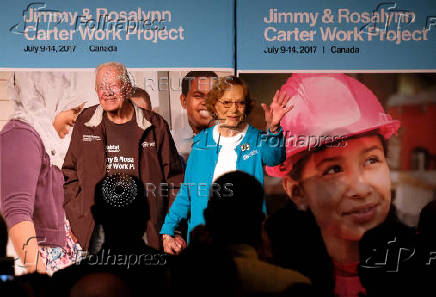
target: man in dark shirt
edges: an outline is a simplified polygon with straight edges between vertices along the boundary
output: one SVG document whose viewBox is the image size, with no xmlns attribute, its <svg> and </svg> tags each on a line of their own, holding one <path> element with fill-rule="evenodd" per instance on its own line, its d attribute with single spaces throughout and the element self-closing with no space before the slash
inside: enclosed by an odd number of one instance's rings
<svg viewBox="0 0 436 297">
<path fill-rule="evenodd" d="M 147 243 L 155 249 L 161 249 L 161 240 L 159 234 L 165 215 L 183 181 L 183 169 L 167 124 L 158 114 L 140 108 L 129 100 L 132 93 L 132 86 L 125 65 L 114 62 L 99 65 L 96 69 L 96 91 L 99 98 L 100 104 L 84 110 L 78 118 L 73 132 L 70 146 L 64 161 L 63 170 L 65 178 L 65 198 L 64 207 L 71 226 L 72 232 L 84 250 L 89 250 L 91 239 L 96 233 L 94 221 L 90 210 L 94 201 L 95 187 L 106 175 L 121 174 L 138 178 L 144 185 L 149 208 L 150 218 L 147 227 Z"/>
</svg>

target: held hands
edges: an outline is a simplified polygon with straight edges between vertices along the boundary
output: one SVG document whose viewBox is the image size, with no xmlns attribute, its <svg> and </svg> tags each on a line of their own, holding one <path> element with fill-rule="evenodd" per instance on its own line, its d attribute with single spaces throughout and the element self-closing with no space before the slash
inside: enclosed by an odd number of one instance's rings
<svg viewBox="0 0 436 297">
<path fill-rule="evenodd" d="M 162 234 L 164 252 L 165 252 L 172 255 L 176 255 L 180 254 L 181 251 L 187 247 L 187 245 L 185 241 L 181 236 L 177 235 L 173 237 L 167 234 Z"/>
<path fill-rule="evenodd" d="M 279 90 L 277 90 L 273 98 L 272 102 L 269 107 L 263 103 L 261 105 L 264 110 L 265 114 L 265 119 L 267 123 L 267 128 L 269 128 L 272 133 L 276 133 L 279 128 L 280 122 L 284 115 L 294 107 L 291 104 L 287 106 L 287 104 L 290 98 L 286 93 L 287 92 L 282 92 L 281 95 Z"/>
</svg>

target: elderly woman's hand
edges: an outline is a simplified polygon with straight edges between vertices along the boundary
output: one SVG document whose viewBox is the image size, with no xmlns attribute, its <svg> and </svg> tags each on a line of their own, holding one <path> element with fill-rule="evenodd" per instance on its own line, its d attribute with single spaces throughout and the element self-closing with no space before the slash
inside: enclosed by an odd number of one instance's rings
<svg viewBox="0 0 436 297">
<path fill-rule="evenodd" d="M 182 250 L 186 248 L 186 243 L 183 238 L 177 235 L 173 237 L 167 234 L 162 234 L 164 252 L 165 252 L 172 255 L 178 255 Z"/>
<path fill-rule="evenodd" d="M 281 120 L 285 114 L 293 108 L 293 105 L 289 104 L 287 107 L 287 104 L 290 98 L 285 92 L 281 92 L 277 90 L 274 95 L 272 103 L 268 106 L 262 103 L 261 105 L 264 110 L 265 114 L 265 119 L 267 123 L 267 128 L 269 128 L 271 132 L 275 133 L 279 128 Z"/>
</svg>

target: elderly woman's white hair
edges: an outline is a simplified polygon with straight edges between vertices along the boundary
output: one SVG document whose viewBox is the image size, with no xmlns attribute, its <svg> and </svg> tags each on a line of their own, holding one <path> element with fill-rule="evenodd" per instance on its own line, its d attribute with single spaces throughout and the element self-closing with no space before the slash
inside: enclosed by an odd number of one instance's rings
<svg viewBox="0 0 436 297">
<path fill-rule="evenodd" d="M 53 126 L 54 119 L 58 113 L 78 106 L 86 100 L 74 95 L 74 91 L 77 87 L 74 73 L 66 72 L 16 72 L 10 76 L 8 83 L 8 93 L 14 110 L 8 119 L 13 120 L 19 120 L 27 123 L 34 128 L 39 135 L 44 145 L 45 150 L 50 158 L 50 164 L 62 168 L 63 161 L 70 141 L 70 137 L 60 138 L 57 132 Z"/>
</svg>

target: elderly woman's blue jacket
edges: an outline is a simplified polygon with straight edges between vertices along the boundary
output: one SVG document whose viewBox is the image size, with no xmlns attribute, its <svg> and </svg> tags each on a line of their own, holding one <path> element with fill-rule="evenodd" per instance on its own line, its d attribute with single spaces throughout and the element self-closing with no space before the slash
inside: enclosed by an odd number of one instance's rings
<svg viewBox="0 0 436 297">
<path fill-rule="evenodd" d="M 205 223 L 203 213 L 204 210 L 207 206 L 209 195 L 209 189 L 211 185 L 221 146 L 217 144 L 213 138 L 213 126 L 202 131 L 194 138 L 192 150 L 188 159 L 183 185 L 180 189 L 165 219 L 165 221 L 160 233 L 174 236 L 174 232 L 178 225 L 182 219 L 188 219 L 188 241 L 189 239 L 189 233 L 197 226 Z M 284 162 L 286 155 L 286 151 L 284 143 L 282 127 L 278 132 L 274 134 L 269 131 L 267 133 L 259 130 L 249 125 L 245 136 L 235 150 L 237 154 L 236 169 L 246 172 L 254 176 L 263 185 L 264 178 L 263 165 L 274 166 Z"/>
</svg>

